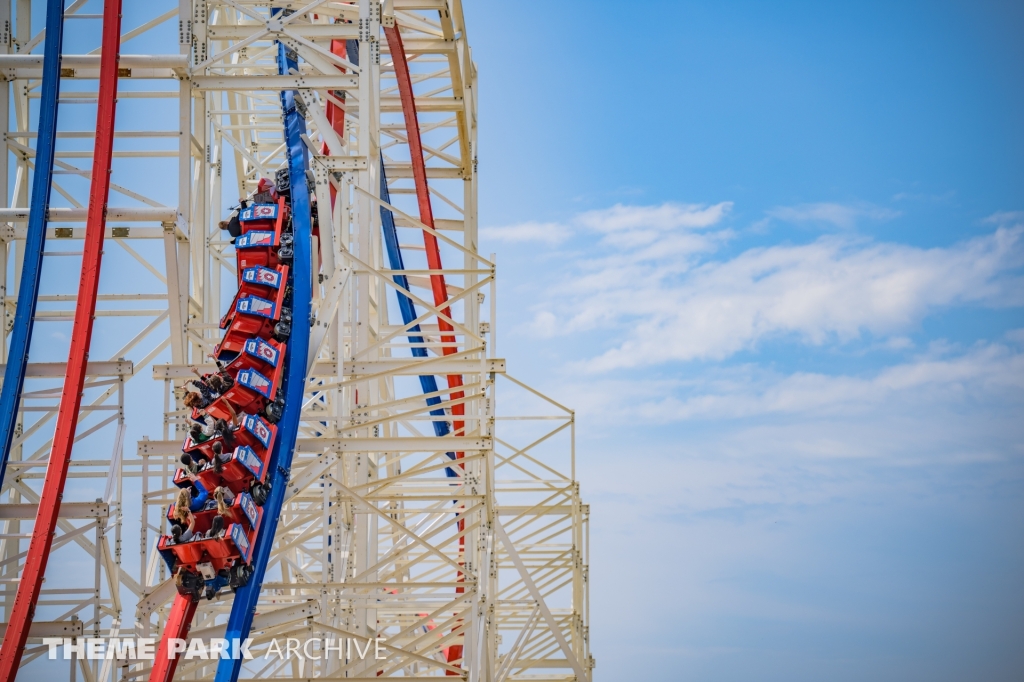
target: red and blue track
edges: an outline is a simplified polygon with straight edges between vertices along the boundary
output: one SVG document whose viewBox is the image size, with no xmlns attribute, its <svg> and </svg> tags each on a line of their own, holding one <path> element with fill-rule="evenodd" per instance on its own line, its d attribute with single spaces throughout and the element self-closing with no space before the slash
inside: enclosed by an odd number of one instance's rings
<svg viewBox="0 0 1024 682">
<path fill-rule="evenodd" d="M 278 436 L 270 460 L 270 493 L 264 505 L 264 526 L 256 539 L 251 565 L 254 571 L 247 584 L 237 590 L 227 625 L 225 636 L 232 646 L 232 658 L 220 660 L 215 679 L 237 681 L 242 661 L 237 645 L 248 637 L 272 548 L 274 536 L 286 492 L 301 415 L 306 378 L 312 295 L 312 230 L 310 192 L 307 182 L 308 157 L 302 137 L 306 134 L 305 119 L 296 105 L 297 92 L 285 91 L 280 94 L 284 118 L 293 221 L 294 244 L 293 325 L 286 353 L 283 385 L 285 396 L 284 413 L 278 425 Z M 282 44 L 278 43 L 278 69 L 282 75 L 298 70 L 297 57 Z"/>
<path fill-rule="evenodd" d="M 409 67 L 398 23 L 383 29 L 389 46 L 398 87 L 406 129 L 415 188 L 421 223 L 432 230 L 435 226 L 429 190 L 420 129 Z M 448 293 L 444 275 L 439 273 L 430 275 L 430 281 L 435 307 L 439 310 L 438 325 L 441 333 L 442 355 L 451 355 L 458 352 L 448 301 Z M 465 414 L 465 407 L 461 400 L 465 394 L 460 389 L 464 383 L 461 375 L 448 375 L 447 379 L 453 419 L 452 426 L 455 436 L 465 436 L 465 423 L 457 418 Z M 424 245 L 429 269 L 438 272 L 443 269 L 438 239 L 431 231 L 423 230 Z M 461 518 L 457 521 L 460 566 L 464 565 L 465 521 Z M 449 664 L 458 665 L 463 656 L 463 645 L 452 645 L 448 648 L 447 659 Z M 463 459 L 465 453 L 457 452 L 453 455 L 456 461 Z M 461 583 L 465 577 L 460 571 L 456 579 Z M 458 475 L 449 467 L 448 474 L 452 476 Z M 456 593 L 464 593 L 464 588 L 458 587 Z"/>
<path fill-rule="evenodd" d="M 32 536 L 0 654 L 0 681 L 9 682 L 16 677 L 38 600 L 57 523 L 75 437 L 91 341 L 102 257 L 113 145 L 120 42 L 121 0 L 105 0 L 104 7 L 97 118 L 86 232 L 70 352 L 57 417 L 57 422 Z M 54 163 L 64 9 L 62 0 L 49 0 L 47 4 L 45 47 L 38 133 L 29 222 L 18 302 L 0 404 L 0 443 L 3 447 L 0 481 L 6 468 L 27 365 L 40 279 Z"/>
<path fill-rule="evenodd" d="M 95 316 L 110 180 L 119 59 L 121 0 L 104 0 L 104 7 L 97 122 L 84 250 L 71 345 L 51 452 L 31 541 L 0 655 L 0 682 L 11 682 L 17 675 L 47 566 L 74 443 Z M 236 647 L 248 637 L 269 560 L 290 473 L 301 416 L 306 379 L 312 292 L 312 223 L 304 117 L 296 103 L 297 92 L 281 92 L 288 163 L 292 250 L 290 322 L 279 381 L 283 405 L 266 465 L 261 521 L 251 524 L 252 546 L 246 548 L 246 580 L 238 582 L 225 636 Z M 63 29 L 63 0 L 48 0 L 39 122 L 29 221 L 17 308 L 0 401 L 0 477 L 2 481 L 12 442 L 29 354 L 40 279 L 54 163 Z M 398 27 L 384 29 L 395 66 L 408 135 L 421 222 L 432 230 L 434 225 L 421 140 L 408 65 Z M 170 639 L 187 637 L 201 592 L 178 589 L 150 680 L 172 681 L 178 659 L 165 655 Z M 420 376 L 436 435 L 464 434 L 462 375 L 447 376 L 452 422 L 442 407 L 435 376 Z M 441 335 L 443 356 L 458 352 L 443 274 L 429 275 Z M 405 270 L 392 213 L 381 207 L 384 243 L 391 270 Z M 218 682 L 236 682 L 241 668 L 241 656 L 221 660 L 215 677 Z M 425 229 L 423 235 L 429 269 L 442 270 L 438 239 Z M 281 74 L 298 72 L 297 55 L 278 43 L 278 69 Z M 418 325 L 411 325 L 408 331 L 414 357 L 427 357 L 426 343 Z M 404 324 L 409 325 L 418 317 L 411 298 L 400 293 L 397 298 Z M 390 202 L 381 158 L 381 199 Z M 337 40 L 331 47 L 345 50 L 355 62 L 357 51 Z M 408 279 L 401 273 L 392 275 L 396 284 L 408 292 Z M 449 663 L 461 660 L 461 646 L 449 648 Z M 214 593 L 223 585 L 204 583 Z M 456 462 L 464 453 L 448 453 Z M 449 467 L 448 476 L 458 475 Z"/>
<path fill-rule="evenodd" d="M 288 378 L 285 414 L 281 421 L 272 467 L 276 477 L 263 512 L 271 527 L 262 529 L 257 539 L 252 565 L 254 572 L 248 584 L 237 591 L 225 634 L 232 648 L 230 657 L 220 661 L 215 678 L 217 682 L 236 682 L 243 662 L 236 647 L 248 637 L 273 543 L 273 534 L 283 501 L 301 409 L 305 367 L 301 361 L 308 349 L 308 329 L 301 330 L 305 335 L 301 352 L 295 338 L 302 325 L 295 325 L 288 349 L 291 358 L 286 370 Z M 408 65 L 397 27 L 385 30 L 396 69 L 409 138 L 421 221 L 432 229 L 434 225 L 426 179 L 426 172 Z M 308 189 L 305 183 L 306 149 L 301 137 L 305 132 L 304 118 L 295 109 L 294 93 L 285 91 L 282 95 L 290 175 L 293 180 L 292 197 L 295 220 L 301 214 L 295 198 L 300 195 L 308 202 Z M 390 267 L 396 270 L 404 270 L 393 214 L 382 207 L 381 213 L 385 244 Z M 443 275 L 431 275 L 431 286 L 435 302 L 444 317 L 450 317 L 447 290 Z M 303 229 L 305 239 L 301 239 L 297 222 L 295 229 L 295 266 L 310 263 L 310 244 L 308 227 Z M 310 290 L 299 293 L 298 282 L 310 285 L 312 273 L 296 273 L 294 300 L 294 320 L 304 319 L 298 305 L 300 295 L 307 295 L 305 316 L 309 314 Z M 437 238 L 424 230 L 429 268 L 436 271 L 443 268 Z M 454 327 L 442 316 L 439 320 L 445 356 L 456 353 Z M 399 293 L 399 305 L 405 325 L 416 319 L 415 309 L 410 298 Z M 427 353 L 417 327 L 408 330 L 415 357 L 426 357 Z M 287 73 L 298 65 L 288 59 L 285 47 L 279 45 L 279 72 Z M 437 394 L 436 379 L 431 375 L 420 376 L 421 386 L 425 394 Z M 435 433 L 440 436 L 449 434 L 448 420 L 439 419 L 434 422 Z M 451 646 L 449 650 L 448 662 L 461 660 L 462 646 Z M 381 198 L 390 204 L 381 160 Z M 462 385 L 462 376 L 448 376 L 449 391 Z M 395 274 L 395 283 L 408 292 L 409 284 L 405 275 Z M 358 62 L 358 54 L 351 42 L 345 49 L 351 61 Z M 464 406 L 459 402 L 451 408 L 453 415 L 464 415 Z M 457 436 L 465 429 L 462 421 L 453 423 Z M 445 410 L 439 408 L 430 411 L 432 416 L 445 417 Z M 439 404 L 441 399 L 430 395 L 426 401 L 431 405 Z M 332 124 L 337 128 L 343 128 L 336 111 Z M 450 393 L 450 399 L 456 401 L 463 397 L 463 392 Z M 341 50 L 340 41 L 336 41 L 331 50 Z M 452 458 L 461 458 L 464 453 L 451 453 Z M 464 542 L 460 537 L 460 552 Z"/>
<path fill-rule="evenodd" d="M 312 294 L 311 252 L 312 232 L 310 189 L 307 184 L 308 159 L 303 137 L 306 133 L 304 118 L 296 105 L 296 92 L 286 91 L 281 93 L 287 151 L 289 212 L 291 219 L 291 325 L 287 335 L 277 330 L 286 341 L 278 393 L 283 396 L 284 407 L 278 422 L 264 476 L 264 497 L 257 531 L 253 528 L 251 544 L 245 551 L 247 571 L 244 582 L 237 586 L 225 636 L 234 645 L 228 654 L 239 655 L 238 644 L 248 636 L 268 564 L 289 478 L 301 415 L 306 378 Z M 168 655 L 170 639 L 186 639 L 201 592 L 183 594 L 181 586 L 163 634 L 150 680 L 168 682 L 173 678 L 178 658 Z M 278 68 L 281 75 L 298 71 L 297 56 L 278 43 Z M 216 679 L 237 680 L 242 660 L 240 656 L 236 659 L 221 660 Z M 207 582 L 207 588 L 213 594 L 223 585 Z M 237 305 L 239 312 L 245 300 L 239 298 Z M 239 271 L 242 275 L 243 264 L 240 256 Z M 241 372 L 234 381 L 241 382 Z"/>
</svg>

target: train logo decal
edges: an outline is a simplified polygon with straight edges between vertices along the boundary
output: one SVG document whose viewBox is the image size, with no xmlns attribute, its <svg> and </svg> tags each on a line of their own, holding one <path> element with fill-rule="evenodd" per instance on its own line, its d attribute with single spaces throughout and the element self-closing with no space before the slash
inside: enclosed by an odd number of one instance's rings
<svg viewBox="0 0 1024 682">
<path fill-rule="evenodd" d="M 236 459 L 252 473 L 257 479 L 261 479 L 262 467 L 262 463 L 256 455 L 254 451 L 248 446 L 243 445 L 236 448 L 235 455 Z"/>
<path fill-rule="evenodd" d="M 281 276 L 280 272 L 260 266 L 250 268 L 246 268 L 243 272 L 243 281 L 248 283 L 268 286 L 276 289 L 280 288 Z"/>
<path fill-rule="evenodd" d="M 252 231 L 241 236 L 236 239 L 236 249 L 256 248 L 273 246 L 275 241 L 273 232 L 261 231 Z"/>
<path fill-rule="evenodd" d="M 257 371 L 250 369 L 239 371 L 237 377 L 238 383 L 259 393 L 265 397 L 270 399 L 271 381 Z"/>
<path fill-rule="evenodd" d="M 269 319 L 273 319 L 275 315 L 275 303 L 255 296 L 249 296 L 239 300 L 236 307 L 237 312 L 260 316 Z"/>
<path fill-rule="evenodd" d="M 239 221 L 244 222 L 257 220 L 276 219 L 278 212 L 278 208 L 276 204 L 255 204 L 242 210 L 239 215 Z"/>
<path fill-rule="evenodd" d="M 269 427 L 263 421 L 257 417 L 249 414 L 244 420 L 244 424 L 247 430 L 251 433 L 262 443 L 264 447 L 268 447 L 271 435 Z"/>
<path fill-rule="evenodd" d="M 248 561 L 249 547 L 249 542 L 240 524 L 232 524 L 231 531 L 231 538 L 239 550 L 239 553 Z"/>
<path fill-rule="evenodd" d="M 242 493 L 240 500 L 240 506 L 248 519 L 251 527 L 255 528 L 257 524 L 258 514 L 256 506 L 250 495 L 247 493 Z"/>
<path fill-rule="evenodd" d="M 270 344 L 259 338 L 255 338 L 247 341 L 245 345 L 245 352 L 249 355 L 264 361 L 273 367 L 277 366 L 279 355 L 279 351 Z"/>
</svg>

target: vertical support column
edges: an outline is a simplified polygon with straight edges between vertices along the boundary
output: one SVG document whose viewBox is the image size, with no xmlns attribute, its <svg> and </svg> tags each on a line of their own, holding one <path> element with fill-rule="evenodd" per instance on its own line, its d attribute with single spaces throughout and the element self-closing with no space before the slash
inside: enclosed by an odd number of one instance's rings
<svg viewBox="0 0 1024 682">
<path fill-rule="evenodd" d="M 20 552 L 20 543 L 16 538 L 20 533 L 22 523 L 18 520 L 11 520 L 1 525 L 9 538 L 0 541 L 0 556 L 4 561 L 4 567 L 0 575 L 3 579 L 3 623 L 9 622 L 14 598 L 17 587 L 16 579 L 18 572 L 17 556 Z M 20 274 L 20 248 L 16 240 L 4 241 L 0 254 L 4 263 L 0 268 L 3 307 L 0 319 L 0 357 L 7 357 L 7 331 L 13 318 L 7 310 L 6 299 L 9 293 L 16 296 L 17 281 Z M 30 39 L 30 0 L 4 0 L 0 0 L 4 5 L 7 18 L 10 19 L 11 4 L 17 1 L 17 13 L 14 39 L 21 46 Z M 16 181 L 11 206 L 23 206 L 22 197 L 27 197 L 27 160 L 19 153 L 16 163 Z M 27 128 L 27 109 L 23 105 L 27 100 L 22 89 L 16 89 L 14 93 L 16 130 L 21 131 Z M 11 291 L 6 288 L 9 277 L 8 262 L 13 252 L 15 268 Z M 3 154 L 3 163 L 6 175 L 11 154 L 8 149 L 5 134 Z M 21 503 L 21 494 L 12 487 L 7 501 L 13 504 Z M 14 447 L 9 456 L 9 461 L 21 461 L 21 445 Z M 15 429 L 15 439 L 21 435 L 21 417 L 19 414 Z M 13 86 L 5 81 L 4 90 L 9 98 Z M 4 182 L 3 191 L 5 199 L 3 206 L 7 206 L 7 182 Z M 10 116 L 4 113 L 4 131 Z"/>
<path fill-rule="evenodd" d="M 238 198 L 242 198 L 246 195 L 245 182 L 245 172 L 247 161 L 237 148 L 232 147 L 234 156 L 235 176 Z M 226 92 L 226 101 L 227 109 L 231 111 L 241 111 L 243 99 L 237 92 Z M 248 147 L 248 140 L 244 139 L 244 131 L 238 130 L 223 133 L 232 135 L 244 147 Z M 242 115 L 232 113 L 229 119 L 231 126 L 241 126 L 243 120 Z"/>
<path fill-rule="evenodd" d="M 15 35 L 19 49 L 31 40 L 31 0 L 17 0 L 15 24 Z M 28 157 L 23 154 L 17 154 L 17 175 L 13 207 L 26 207 L 28 203 L 29 169 Z M 29 104 L 27 82 L 20 82 L 14 92 L 15 104 L 16 128 L 17 132 L 29 132 Z M 11 289 L 7 294 L 17 296 L 22 267 L 23 241 L 14 241 L 14 270 Z M 7 328 L 5 323 L 5 333 Z"/>
<path fill-rule="evenodd" d="M 9 129 L 10 96 L 11 84 L 5 78 L 0 88 L 0 109 L 3 113 L 0 122 L 3 146 L 0 153 L 0 206 L 8 207 L 9 191 L 9 168 L 10 152 L 7 146 Z M 5 239 L 0 242 L 0 311 L 4 312 L 0 316 L 0 358 L 7 358 L 6 322 L 7 264 L 9 241 Z M 0 54 L 10 54 L 12 34 L 10 0 L 0 0 Z"/>
<path fill-rule="evenodd" d="M 193 208 L 189 236 L 190 257 L 193 264 L 191 275 L 191 291 L 195 293 L 193 297 L 202 308 L 202 315 L 193 318 L 190 306 L 186 308 L 186 329 L 192 319 L 202 323 L 206 321 L 210 292 L 208 287 L 210 262 L 207 256 L 209 236 L 209 194 L 212 147 L 209 136 L 209 117 L 206 92 L 196 91 L 193 95 L 193 118 L 195 129 L 193 135 L 198 145 L 198 153 L 193 164 L 195 168 L 195 195 L 190 199 Z M 201 358 L 203 354 L 202 348 L 196 345 L 193 357 Z M 198 336 L 202 337 L 206 333 L 201 331 Z"/>
<path fill-rule="evenodd" d="M 175 228 L 192 238 L 192 199 L 191 195 L 192 161 L 192 124 L 191 113 L 192 101 L 191 82 L 184 78 L 179 81 L 178 112 L 179 145 L 178 150 L 178 188 L 177 225 L 164 224 L 165 273 L 167 278 L 172 363 L 181 364 L 187 363 L 187 352 L 185 328 L 187 323 L 189 284 L 187 250 L 179 248 L 178 239 Z M 179 0 L 179 53 L 191 56 L 193 40 L 193 0 Z M 205 16 L 205 0 L 197 0 L 195 5 L 204 7 L 203 12 Z M 181 276 L 183 269 L 186 276 Z"/>
<path fill-rule="evenodd" d="M 118 416 L 118 441 L 117 445 L 120 449 L 117 460 L 116 484 L 113 501 L 116 506 L 116 514 L 114 560 L 115 573 L 113 583 L 119 585 L 120 579 L 122 556 L 122 535 L 124 515 L 123 490 L 124 468 L 124 440 L 126 428 L 124 408 L 125 404 L 125 377 L 119 377 L 118 394 L 119 411 Z M 123 613 L 119 610 L 117 618 L 123 621 Z"/>
<path fill-rule="evenodd" d="M 493 636 L 488 627 L 491 595 L 496 593 L 492 588 L 491 566 L 493 542 L 492 520 L 494 512 L 493 461 L 493 444 L 482 462 L 473 463 L 472 475 L 478 492 L 484 495 L 485 502 L 480 525 L 465 539 L 472 556 L 472 566 L 477 577 L 476 592 L 467 629 L 463 667 L 467 668 L 471 682 L 490 679 Z M 463 191 L 464 267 L 467 271 L 478 269 L 479 264 L 474 255 L 478 252 L 476 136 L 477 132 L 474 101 L 475 70 L 467 56 L 469 52 L 461 3 L 456 1 L 453 5 L 453 26 L 456 50 L 449 63 L 453 73 L 453 85 L 460 85 L 464 108 L 456 114 L 460 119 Z M 493 399 L 474 401 L 476 425 L 472 432 L 493 438 L 493 405 L 494 375 L 481 372 L 482 391 Z M 483 333 L 480 314 L 483 295 L 479 293 L 464 302 L 466 326 L 484 339 L 485 349 L 481 354 L 482 369 L 487 357 L 487 335 Z M 473 287 L 479 280 L 475 273 L 466 276 L 465 288 Z M 490 324 L 494 324 L 493 315 Z"/>
<path fill-rule="evenodd" d="M 222 203 L 222 176 L 223 136 L 213 133 L 209 112 L 222 106 L 223 98 L 222 93 L 217 93 L 207 102 L 208 122 L 211 138 L 211 154 L 209 192 L 210 215 L 209 226 L 205 234 L 205 240 L 207 250 L 208 286 L 204 289 L 203 312 L 203 321 L 207 324 L 216 323 L 220 318 L 220 296 L 222 288 L 222 276 L 223 268 L 219 260 L 224 251 L 224 247 L 213 247 L 211 240 L 220 240 L 221 232 L 219 228 L 219 222 L 224 215 Z M 211 340 L 216 339 L 215 330 L 204 330 L 203 336 L 210 336 Z"/>
<path fill-rule="evenodd" d="M 368 161 L 366 169 L 355 172 L 357 186 L 373 195 L 378 195 L 379 117 L 380 7 L 376 0 L 361 0 L 359 4 L 359 62 L 360 72 L 358 106 L 358 153 Z M 369 353 L 362 352 L 372 344 L 371 293 L 376 284 L 370 274 L 356 272 L 353 276 L 355 298 L 352 321 L 352 357 L 367 361 L 375 360 L 379 354 L 375 349 Z M 355 543 L 355 571 L 359 575 L 375 563 L 377 550 L 376 515 L 363 510 L 353 512 Z M 354 225 L 357 256 L 365 262 L 373 263 L 372 243 L 379 229 L 376 207 L 365 194 L 359 193 L 357 200 L 357 219 Z M 359 381 L 354 388 L 351 416 L 353 424 L 368 421 L 368 409 L 376 394 L 375 382 Z M 372 638 L 376 630 L 376 610 L 367 607 L 364 600 L 356 610 L 355 633 Z M 365 485 L 376 472 L 376 453 L 360 453 L 356 456 L 355 485 Z M 359 436 L 368 437 L 372 435 L 368 429 L 357 432 Z"/>
</svg>

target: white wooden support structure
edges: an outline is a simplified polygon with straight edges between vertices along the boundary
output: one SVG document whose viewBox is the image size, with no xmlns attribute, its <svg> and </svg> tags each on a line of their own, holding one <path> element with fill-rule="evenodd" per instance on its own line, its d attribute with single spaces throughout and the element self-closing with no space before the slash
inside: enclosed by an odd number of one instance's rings
<svg viewBox="0 0 1024 682">
<path fill-rule="evenodd" d="M 305 110 L 320 237 L 316 246 L 312 336 L 315 342 L 297 451 L 254 632 L 257 660 L 272 638 L 387 638 L 390 651 L 385 661 L 281 661 L 247 666 L 243 676 L 273 679 L 435 679 L 454 671 L 471 682 L 590 679 L 587 508 L 575 479 L 574 413 L 522 383 L 496 350 L 495 257 L 479 254 L 477 214 L 477 78 L 460 0 L 257 2 L 249 0 L 125 0 L 124 47 L 106 252 L 97 318 L 97 339 L 51 567 L 24 661 L 24 680 L 45 663 L 41 636 L 159 636 L 175 591 L 155 546 L 165 523 L 186 418 L 180 391 L 194 366 L 207 371 L 236 275 L 233 246 L 218 225 L 236 202 L 285 165 L 279 89 L 297 87 Z M 0 283 L 5 332 L 13 320 L 35 142 L 30 102 L 37 97 L 41 60 L 33 50 L 43 38 L 28 17 L 29 0 L 0 0 L 0 17 L 13 27 L 0 42 L 0 101 L 11 113 L 0 170 Z M 5 623 L 40 488 L 63 370 L 58 358 L 33 356 L 15 445 L 0 501 L 0 603 Z M 62 113 L 46 256 L 77 269 L 87 202 L 92 133 Z M 405 126 L 392 62 L 381 26 L 399 26 L 409 60 L 444 270 L 430 271 L 424 257 Z M 412 335 L 399 314 L 394 277 L 382 240 L 381 207 L 393 210 L 420 330 Z M 37 343 L 70 329 L 77 278 L 54 277 L 39 301 Z M 94 111 L 97 53 L 65 54 L 61 106 Z M 146 680 L 148 668 L 140 662 L 74 661 L 64 668 L 72 680 Z M 445 275 L 457 353 L 445 356 L 429 277 Z M 200 605 L 192 636 L 215 636 L 231 606 L 231 592 Z M 454 404 L 464 405 L 464 434 L 437 437 L 432 422 L 451 419 Z M 177 679 L 211 679 L 215 666 L 204 660 L 182 660 Z M 298 53 L 299 73 L 277 75 L 277 40 Z M 74 36 L 99 34 L 98 21 L 68 21 L 66 45 L 84 44 Z M 427 406 L 418 376 L 437 376 L 439 407 Z M 326 127 L 329 104 L 345 106 L 344 130 Z M 359 56 L 332 52 L 331 40 L 355 41 Z M 454 399 L 444 380 L 461 374 L 463 397 Z M 422 336 L 426 357 L 413 357 L 409 336 Z M 71 2 L 65 12 L 91 15 L 90 1 Z M 386 175 L 391 203 L 381 200 L 381 172 Z M 463 646 L 460 660 L 445 659 L 451 646 Z M 270 5 L 295 11 L 271 17 Z"/>
</svg>

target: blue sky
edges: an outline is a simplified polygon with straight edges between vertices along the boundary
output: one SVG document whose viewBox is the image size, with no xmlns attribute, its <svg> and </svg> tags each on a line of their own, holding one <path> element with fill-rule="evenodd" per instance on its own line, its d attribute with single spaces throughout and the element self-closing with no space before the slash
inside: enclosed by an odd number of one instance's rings
<svg viewBox="0 0 1024 682">
<path fill-rule="evenodd" d="M 481 250 L 499 252 L 499 349 L 513 373 L 579 410 L 579 475 L 592 509 L 592 635 L 599 679 L 708 680 L 1018 680 L 1023 673 L 1024 453 L 1024 125 L 1024 6 L 1012 3 L 598 3 L 466 3 L 470 38 L 479 69 Z"/>
<path fill-rule="evenodd" d="M 612 2 L 506 3 L 464 2 L 479 79 L 481 251 L 499 253 L 499 354 L 508 358 L 511 372 L 578 410 L 578 473 L 592 510 L 592 640 L 599 680 L 1019 680 L 1023 670 L 1024 538 L 1024 311 L 1024 8 L 1018 3 L 870 3 Z M 148 397 L 128 405 L 129 441 L 159 436 L 158 383 L 132 383 Z M 117 116 L 125 129 L 174 129 L 174 112 L 123 99 Z M 123 253 L 110 248 L 105 261 L 103 292 L 130 276 L 143 292 L 160 288 Z M 33 362 L 66 356 L 69 324 L 51 323 L 37 330 Z M 119 348 L 125 328 L 114 318 L 100 318 L 95 355 L 107 357 Z M 97 42 L 84 21 L 69 23 L 66 52 L 87 51 Z M 46 259 L 45 294 L 68 286 L 67 260 Z M 61 129 L 88 129 L 93 108 L 61 107 Z M 177 48 L 172 25 L 146 38 L 166 53 Z M 117 160 L 114 182 L 137 183 L 138 165 Z M 129 2 L 124 25 L 136 26 L 153 12 Z M 159 264 L 159 242 L 135 246 Z M 153 191 L 171 205 L 173 184 Z"/>
</svg>

